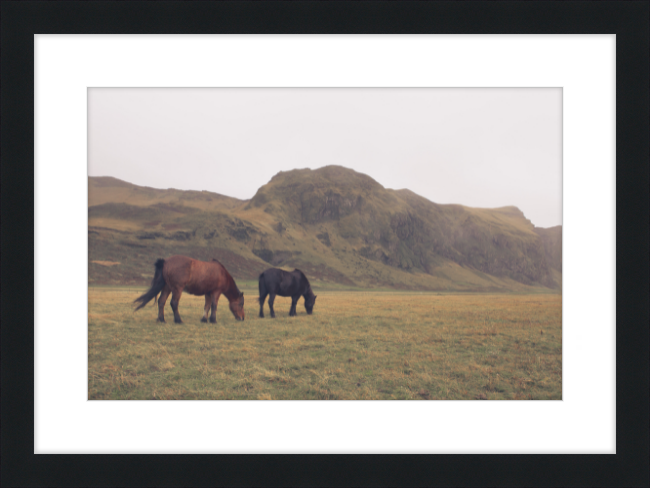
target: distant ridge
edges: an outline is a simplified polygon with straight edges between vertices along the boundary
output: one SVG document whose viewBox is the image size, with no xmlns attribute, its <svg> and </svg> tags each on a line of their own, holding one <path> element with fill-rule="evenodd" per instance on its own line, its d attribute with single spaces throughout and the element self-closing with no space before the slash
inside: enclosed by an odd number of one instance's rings
<svg viewBox="0 0 650 488">
<path fill-rule="evenodd" d="M 143 206 L 155 203 L 172 202 L 178 202 L 190 206 L 203 209 L 222 207 L 232 208 L 241 204 L 243 200 L 211 192 L 203 191 L 168 189 L 159 189 L 135 185 L 113 177 L 88 177 L 89 192 L 89 206 L 105 203 L 124 203 Z"/>
<path fill-rule="evenodd" d="M 254 278 L 270 265 L 303 270 L 309 277 L 321 282 L 351 286 L 460 291 L 559 291 L 561 287 L 561 226 L 548 229 L 536 228 L 515 206 L 487 209 L 435 203 L 406 189 L 392 190 L 385 188 L 369 176 L 341 166 L 332 165 L 314 170 L 300 169 L 278 173 L 248 201 L 208 192 L 163 190 L 137 186 L 111 177 L 89 177 L 89 279 L 91 283 L 138 283 L 150 280 L 152 260 L 173 253 L 187 254 L 200 259 L 218 258 L 236 278 Z M 95 265 L 92 261 L 108 261 L 122 263 L 111 267 Z"/>
</svg>

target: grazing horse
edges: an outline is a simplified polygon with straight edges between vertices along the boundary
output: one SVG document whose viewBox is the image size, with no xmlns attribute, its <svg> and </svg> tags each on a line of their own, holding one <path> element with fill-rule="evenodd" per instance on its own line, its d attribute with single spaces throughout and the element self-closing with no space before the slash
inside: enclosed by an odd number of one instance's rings
<svg viewBox="0 0 650 488">
<path fill-rule="evenodd" d="M 139 305 L 135 310 L 142 309 L 153 297 L 154 301 L 159 292 L 158 309 L 158 322 L 165 322 L 164 315 L 164 305 L 170 293 L 172 294 L 171 303 L 175 323 L 182 323 L 178 308 L 179 303 L 183 289 L 192 295 L 205 296 L 204 317 L 200 320 L 207 323 L 208 317 L 208 312 L 211 308 L 210 323 L 216 323 L 216 310 L 219 297 L 223 293 L 229 301 L 229 308 L 237 320 L 244 320 L 244 298 L 232 277 L 221 263 L 214 259 L 209 263 L 178 255 L 165 259 L 158 259 L 155 265 L 155 272 L 151 287 L 147 292 L 135 300 Z"/>
<path fill-rule="evenodd" d="M 264 318 L 263 310 L 264 302 L 268 294 L 269 296 L 269 305 L 271 317 L 275 317 L 273 305 L 275 296 L 291 297 L 292 301 L 289 316 L 296 316 L 296 305 L 301 295 L 304 297 L 304 302 L 305 308 L 308 314 L 312 314 L 314 304 L 315 304 L 316 295 L 314 295 L 309 282 L 303 272 L 297 269 L 292 272 L 288 272 L 277 268 L 271 268 L 263 272 L 259 277 L 259 298 L 260 308 L 259 317 Z"/>
</svg>

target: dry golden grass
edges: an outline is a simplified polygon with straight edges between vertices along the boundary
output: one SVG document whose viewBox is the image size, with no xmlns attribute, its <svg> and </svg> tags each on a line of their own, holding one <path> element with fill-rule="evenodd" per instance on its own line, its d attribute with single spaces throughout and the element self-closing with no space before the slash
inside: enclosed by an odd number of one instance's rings
<svg viewBox="0 0 650 488">
<path fill-rule="evenodd" d="M 117 265 L 121 264 L 120 262 L 104 261 L 94 260 L 90 262 L 94 263 L 99 264 L 103 266 L 108 266 L 108 267 Z"/>
<path fill-rule="evenodd" d="M 89 361 L 88 384 L 90 399 L 347 399 L 561 399 L 561 295 L 447 295 L 431 293 L 356 291 L 316 291 L 318 297 L 313 316 L 307 316 L 300 300 L 297 317 L 288 317 L 290 298 L 276 298 L 276 319 L 267 318 L 258 318 L 257 292 L 252 288 L 245 288 L 246 320 L 238 323 L 229 312 L 225 296 L 220 299 L 216 325 L 201 323 L 204 299 L 184 294 L 179 307 L 185 324 L 175 324 L 168 303 L 166 309 L 167 324 L 156 323 L 157 308 L 150 305 L 134 314 L 131 303 L 144 289 L 120 287 L 89 287 Z"/>
<path fill-rule="evenodd" d="M 118 230 L 121 231 L 135 231 L 140 230 L 141 227 L 138 223 L 114 218 L 89 218 L 88 223 L 89 227 L 99 227 Z"/>
</svg>

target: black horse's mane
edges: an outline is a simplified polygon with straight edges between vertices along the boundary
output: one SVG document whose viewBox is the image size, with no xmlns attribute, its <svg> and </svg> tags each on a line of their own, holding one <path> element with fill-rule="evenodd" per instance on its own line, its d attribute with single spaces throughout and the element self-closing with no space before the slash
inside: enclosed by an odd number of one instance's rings
<svg viewBox="0 0 650 488">
<path fill-rule="evenodd" d="M 296 268 L 295 268 L 293 272 L 296 273 L 296 272 L 300 274 L 301 278 L 308 281 L 305 274 L 300 270 Z"/>
<path fill-rule="evenodd" d="M 293 272 L 296 273 L 296 272 L 300 274 L 300 278 L 302 283 L 304 283 L 307 287 L 308 290 L 311 291 L 311 286 L 309 281 L 304 273 L 300 270 L 296 268 L 295 268 Z"/>
</svg>

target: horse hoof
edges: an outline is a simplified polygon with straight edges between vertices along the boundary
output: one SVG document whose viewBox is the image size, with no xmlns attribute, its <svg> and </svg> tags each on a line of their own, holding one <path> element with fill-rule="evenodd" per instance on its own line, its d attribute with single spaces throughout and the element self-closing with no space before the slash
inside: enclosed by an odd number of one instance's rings
<svg viewBox="0 0 650 488">
<path fill-rule="evenodd" d="M 201 320 L 202 323 L 207 323 L 207 320 L 204 316 Z"/>
<path fill-rule="evenodd" d="M 210 322 L 210 323 L 214 323 L 213 324 L 217 323 L 216 317 L 215 319 L 213 319 L 211 317 Z"/>
<path fill-rule="evenodd" d="M 174 320 L 174 322 L 178 324 L 182 324 L 183 323 L 182 320 Z"/>
<path fill-rule="evenodd" d="M 164 319 L 157 319 L 157 322 L 162 323 L 166 323 Z"/>
</svg>

